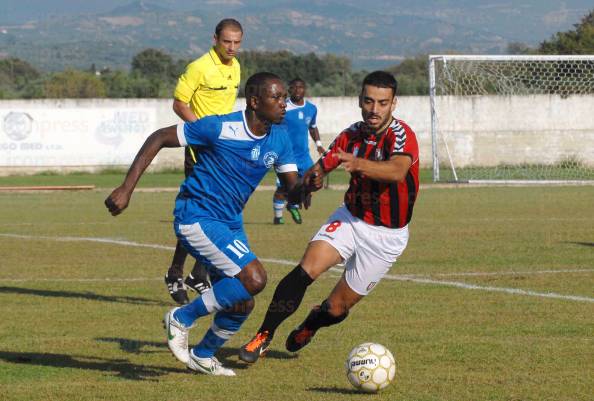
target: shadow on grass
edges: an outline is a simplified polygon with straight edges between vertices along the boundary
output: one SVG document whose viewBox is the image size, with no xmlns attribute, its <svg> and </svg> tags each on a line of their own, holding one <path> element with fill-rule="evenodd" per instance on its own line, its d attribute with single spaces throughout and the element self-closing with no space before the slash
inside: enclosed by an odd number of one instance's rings
<svg viewBox="0 0 594 401">
<path fill-rule="evenodd" d="M 344 394 L 352 395 L 353 394 L 364 396 L 365 395 L 373 395 L 373 393 L 367 393 L 351 388 L 352 389 L 347 388 L 335 387 L 311 387 L 307 389 L 307 391 L 323 393 Z"/>
<path fill-rule="evenodd" d="M 223 362 L 225 366 L 235 369 L 244 369 L 248 368 L 251 364 L 242 361 L 238 359 L 239 348 L 234 348 L 222 347 L 216 354 L 217 358 Z M 286 352 L 273 350 L 269 350 L 266 355 L 260 358 L 273 359 L 292 359 L 297 358 L 297 354 L 291 354 Z"/>
<path fill-rule="evenodd" d="M 147 353 L 156 353 L 169 352 L 165 339 L 161 342 L 151 341 L 147 341 L 131 339 L 121 338 L 107 337 L 94 339 L 100 342 L 113 343 L 118 344 L 121 351 L 128 353 L 136 354 Z M 145 347 L 152 348 L 159 348 L 159 351 L 153 351 L 144 349 Z"/>
<path fill-rule="evenodd" d="M 139 365 L 130 363 L 127 359 L 109 359 L 86 356 L 46 353 L 28 353 L 0 351 L 0 360 L 10 363 L 73 369 L 82 369 L 114 373 L 116 377 L 132 380 L 144 380 L 157 381 L 156 378 L 170 373 L 185 373 L 186 369 L 169 368 Z"/>
<path fill-rule="evenodd" d="M 250 220 L 242 222 L 245 225 L 258 225 L 269 226 L 273 226 L 272 220 L 270 221 L 248 221 Z M 157 222 L 162 223 L 173 224 L 173 220 L 160 220 Z"/>
<path fill-rule="evenodd" d="M 577 245 L 590 247 L 594 247 L 594 242 L 565 242 L 565 243 Z"/>
<path fill-rule="evenodd" d="M 120 350 L 129 353 L 137 354 L 144 353 L 160 353 L 166 350 L 169 352 L 165 338 L 161 342 L 137 340 L 132 339 L 108 337 L 96 338 L 98 342 L 115 343 L 119 345 Z M 217 358 L 221 360 L 227 367 L 235 369 L 244 369 L 250 365 L 238 360 L 238 354 L 239 350 L 236 348 L 222 347 L 216 354 Z M 283 351 L 269 350 L 265 357 L 271 359 L 285 359 L 287 360 L 297 358 L 297 354 L 293 354 Z M 146 347 L 151 348 L 149 347 L 159 348 L 159 351 L 154 351 L 143 349 Z"/>
<path fill-rule="evenodd" d="M 242 223 L 246 226 L 251 225 L 259 225 L 268 226 L 272 226 L 274 225 L 272 222 L 272 221 L 267 222 L 261 221 L 244 221 L 244 223 Z"/>
<path fill-rule="evenodd" d="M 89 292 L 58 291 L 41 289 L 35 289 L 16 287 L 0 286 L 0 294 L 32 295 L 46 297 L 81 299 L 100 301 L 105 302 L 124 303 L 141 305 L 160 306 L 169 306 L 169 304 L 164 302 L 146 298 L 125 296 L 113 296 L 101 295 Z"/>
</svg>

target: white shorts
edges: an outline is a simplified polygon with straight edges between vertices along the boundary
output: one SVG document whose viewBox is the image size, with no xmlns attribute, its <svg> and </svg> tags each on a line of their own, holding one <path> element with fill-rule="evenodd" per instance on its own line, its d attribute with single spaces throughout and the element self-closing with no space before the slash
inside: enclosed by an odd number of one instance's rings
<svg viewBox="0 0 594 401">
<path fill-rule="evenodd" d="M 336 249 L 344 261 L 346 282 L 352 290 L 361 295 L 367 295 L 390 269 L 393 264 L 403 252 L 406 247 L 409 235 L 407 226 L 397 229 L 371 225 L 352 215 L 344 205 L 336 210 L 310 241 L 325 241 Z"/>
</svg>

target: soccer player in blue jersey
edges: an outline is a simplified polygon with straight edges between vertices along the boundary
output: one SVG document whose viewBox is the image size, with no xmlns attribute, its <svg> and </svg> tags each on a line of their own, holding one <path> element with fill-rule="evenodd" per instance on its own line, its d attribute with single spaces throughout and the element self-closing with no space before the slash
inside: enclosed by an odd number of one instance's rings
<svg viewBox="0 0 594 401">
<path fill-rule="evenodd" d="M 254 296 L 264 289 L 267 280 L 266 271 L 250 248 L 243 228 L 242 211 L 251 194 L 270 168 L 274 167 L 280 180 L 287 189 L 290 201 L 298 203 L 303 199 L 308 207 L 309 191 L 305 183 L 298 185 L 297 168 L 285 127 L 280 125 L 286 110 L 286 90 L 281 80 L 272 73 L 256 73 L 246 81 L 246 110 L 228 114 L 211 116 L 158 130 L 149 137 L 138 153 L 127 174 L 123 184 L 114 190 L 104 202 L 113 216 L 120 214 L 128 205 L 135 186 L 144 171 L 162 147 L 197 146 L 200 150 L 192 172 L 181 186 L 175 203 L 174 216 L 174 229 L 177 236 L 189 252 L 207 267 L 213 284 L 212 288 L 183 307 L 174 308 L 164 316 L 168 345 L 174 356 L 194 371 L 212 375 L 234 376 L 235 372 L 221 365 L 214 354 L 241 326 L 254 306 Z M 188 335 L 196 319 L 215 313 L 212 324 L 199 344 L 188 351 Z M 313 178 L 312 185 L 321 186 L 321 179 Z"/>
<path fill-rule="evenodd" d="M 322 155 L 325 151 L 320 140 L 319 132 L 316 124 L 317 112 L 316 105 L 305 99 L 306 91 L 306 82 L 300 78 L 295 78 L 289 82 L 289 93 L 290 97 L 287 101 L 287 108 L 284 123 L 287 127 L 292 145 L 294 155 L 297 163 L 298 173 L 299 177 L 303 176 L 304 172 L 308 170 L 313 164 L 309 151 L 308 140 L 308 133 L 315 142 L 318 153 Z M 287 203 L 285 193 L 282 189 L 279 181 L 277 181 L 277 189 L 273 195 L 274 224 L 284 224 L 283 211 Z M 299 205 L 289 204 L 288 209 L 293 220 L 298 224 L 302 224 L 302 218 L 299 211 Z"/>
</svg>

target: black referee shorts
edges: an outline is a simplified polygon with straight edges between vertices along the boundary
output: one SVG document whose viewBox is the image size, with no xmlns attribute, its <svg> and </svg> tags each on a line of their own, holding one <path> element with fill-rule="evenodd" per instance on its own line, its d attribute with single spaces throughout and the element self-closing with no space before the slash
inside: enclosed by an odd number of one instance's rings
<svg viewBox="0 0 594 401">
<path fill-rule="evenodd" d="M 186 146 L 185 149 L 184 167 L 184 171 L 185 177 L 187 177 L 191 174 L 193 167 L 195 163 L 194 159 L 192 155 L 191 148 L 190 146 Z M 193 149 L 195 156 L 197 153 L 197 149 Z"/>
</svg>

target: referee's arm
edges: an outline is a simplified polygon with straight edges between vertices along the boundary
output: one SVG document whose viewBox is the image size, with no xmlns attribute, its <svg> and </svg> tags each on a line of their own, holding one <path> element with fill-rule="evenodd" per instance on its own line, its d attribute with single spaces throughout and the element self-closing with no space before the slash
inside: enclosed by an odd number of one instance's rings
<svg viewBox="0 0 594 401">
<path fill-rule="evenodd" d="M 188 122 L 192 122 L 198 119 L 188 104 L 178 99 L 174 99 L 173 104 L 173 110 L 183 121 Z"/>
<path fill-rule="evenodd" d="M 192 122 L 198 119 L 198 117 L 190 107 L 189 104 L 197 88 L 202 76 L 202 73 L 198 64 L 196 62 L 188 64 L 185 71 L 179 78 L 174 93 L 173 110 L 184 122 Z"/>
</svg>

